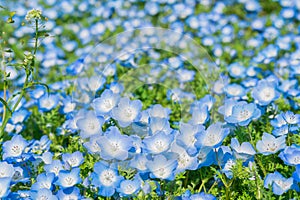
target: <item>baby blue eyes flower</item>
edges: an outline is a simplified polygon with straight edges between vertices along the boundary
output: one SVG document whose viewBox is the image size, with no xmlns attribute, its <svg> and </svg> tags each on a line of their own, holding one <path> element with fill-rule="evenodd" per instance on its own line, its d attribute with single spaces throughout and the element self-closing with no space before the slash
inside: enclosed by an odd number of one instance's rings
<svg viewBox="0 0 300 200">
<path fill-rule="evenodd" d="M 53 109 L 57 106 L 58 106 L 59 100 L 59 96 L 57 95 L 52 94 L 48 95 L 49 94 L 45 94 L 39 99 L 38 104 L 38 106 L 41 111 L 49 111 Z"/>
<path fill-rule="evenodd" d="M 28 144 L 28 142 L 20 135 L 14 135 L 11 140 L 7 141 L 3 144 L 3 158 L 4 160 L 10 158 L 12 159 L 20 157 L 24 151 Z"/>
<path fill-rule="evenodd" d="M 237 124 L 241 126 L 246 126 L 253 120 L 258 119 L 261 115 L 261 111 L 257 108 L 256 104 L 252 103 L 247 103 L 242 101 L 240 102 L 239 102 L 235 105 L 232 108 L 232 113 L 227 117 L 225 117 L 225 121 L 226 121 L 229 123 Z"/>
<path fill-rule="evenodd" d="M 279 172 L 275 171 L 276 172 L 267 175 L 264 182 L 264 186 L 265 188 L 269 188 L 269 186 L 271 186 L 274 194 L 279 195 L 281 195 L 291 189 L 292 189 L 293 184 L 293 180 L 294 181 L 292 177 L 287 179 L 288 178 L 283 177 Z"/>
<path fill-rule="evenodd" d="M 155 134 L 155 135 L 147 137 L 143 140 L 143 144 L 145 145 L 145 150 L 150 153 L 155 154 L 159 154 L 164 152 L 168 150 L 174 138 L 174 135 L 172 134 L 167 135 L 167 134 L 163 132 L 159 132 Z"/>
<path fill-rule="evenodd" d="M 137 179 L 132 179 L 134 180 L 122 180 L 118 188 L 117 189 L 118 193 L 119 191 L 120 197 L 125 197 L 134 195 L 140 190 L 141 186 L 141 182 Z"/>
<path fill-rule="evenodd" d="M 4 198 L 7 197 L 7 196 L 10 192 L 10 188 L 11 178 L 9 177 L 2 177 L 4 178 L 0 178 L 0 198 Z"/>
<path fill-rule="evenodd" d="M 106 89 L 101 95 L 100 97 L 93 100 L 93 102 L 92 106 L 94 109 L 97 115 L 108 115 L 112 109 L 116 106 L 118 102 L 120 97 L 119 94 L 116 94 L 111 91 L 112 90 Z"/>
<path fill-rule="evenodd" d="M 51 200 L 58 200 L 58 198 L 53 194 L 51 190 L 44 188 L 41 189 L 35 192 L 31 192 L 31 197 L 32 195 L 33 199 L 41 200 L 39 199 L 44 200 L 42 199 Z"/>
<path fill-rule="evenodd" d="M 254 88 L 252 91 L 252 96 L 258 104 L 262 106 L 266 106 L 280 97 L 280 93 L 277 90 L 277 83 L 273 81 L 273 82 L 266 80 L 262 80 L 258 82 L 258 83 Z"/>
<path fill-rule="evenodd" d="M 81 152 L 77 151 L 73 153 L 72 154 L 68 153 L 62 155 L 62 158 L 64 162 L 68 164 L 71 168 L 78 167 L 82 164 L 84 160 L 83 155 Z"/>
<path fill-rule="evenodd" d="M 118 175 L 117 169 L 114 166 L 102 161 L 95 163 L 94 167 L 94 171 L 91 176 L 93 185 L 99 188 L 99 195 L 103 196 L 108 197 L 112 196 L 115 192 L 115 190 L 119 185 L 121 180 L 125 179 L 124 178 Z"/>
<path fill-rule="evenodd" d="M 15 171 L 13 166 L 12 164 L 8 164 L 8 163 L 4 161 L 5 162 L 0 162 L 0 178 L 8 177 L 8 178 L 10 177 L 11 178 L 14 174 Z"/>
<path fill-rule="evenodd" d="M 142 108 L 142 104 L 141 101 L 137 100 L 130 101 L 130 99 L 126 97 L 122 98 L 121 98 L 117 106 L 118 107 L 113 108 L 112 113 L 113 118 L 116 119 L 121 127 L 126 127 L 130 125 L 130 124 L 138 119 L 139 115 L 140 112 Z"/>
<path fill-rule="evenodd" d="M 132 141 L 130 137 L 126 135 L 122 135 L 118 129 L 117 127 L 110 127 L 103 137 L 102 135 L 97 142 L 99 145 L 101 149 L 100 153 L 101 157 L 105 160 L 110 160 L 115 159 L 120 160 L 124 160 L 128 158 L 128 151 L 133 147 L 132 145 Z"/>
<path fill-rule="evenodd" d="M 56 197 L 57 195 L 58 199 L 63 200 L 77 200 L 82 199 L 81 194 L 80 196 L 80 191 L 78 187 L 71 187 L 73 188 L 62 189 L 58 191 Z"/>
<path fill-rule="evenodd" d="M 222 123 L 218 122 L 216 123 L 211 125 L 206 129 L 208 130 L 203 131 L 198 135 L 197 136 L 197 140 L 195 145 L 198 146 L 203 147 L 207 147 L 216 148 L 220 146 L 225 138 L 230 132 L 231 131 L 227 128 L 223 128 L 223 127 Z"/>
<path fill-rule="evenodd" d="M 287 146 L 279 155 L 279 157 L 283 160 L 286 165 L 295 166 L 300 164 L 300 147 L 295 145 L 291 145 L 293 146 Z"/>
<path fill-rule="evenodd" d="M 95 135 L 103 133 L 102 132 L 102 126 L 104 122 L 104 119 L 101 117 L 97 117 L 94 111 L 89 111 L 76 121 L 76 124 L 78 128 L 80 131 L 80 135 L 83 139 L 88 138 Z"/>
<path fill-rule="evenodd" d="M 259 140 L 256 145 L 257 150 L 264 155 L 268 155 L 273 154 L 285 148 L 286 146 L 285 141 L 286 136 L 283 136 L 276 138 L 272 135 L 267 133 L 263 133 L 262 140 Z"/>
<path fill-rule="evenodd" d="M 53 173 L 42 173 L 37 176 L 37 182 L 36 182 L 32 185 L 31 190 L 37 191 L 44 188 L 51 190 L 53 189 L 53 183 L 55 176 L 55 174 Z"/>
<path fill-rule="evenodd" d="M 176 168 L 178 164 L 176 160 L 174 159 L 168 159 L 163 155 L 158 155 L 154 156 L 153 160 L 148 161 L 146 164 L 146 165 L 150 172 L 150 177 L 152 178 L 156 178 L 166 180 L 173 180 L 175 177 L 174 171 Z"/>
<path fill-rule="evenodd" d="M 252 156 L 256 154 L 256 153 L 252 145 L 248 142 L 243 142 L 241 145 L 239 142 L 236 138 L 232 138 L 231 141 L 231 145 L 230 145 L 233 150 L 234 154 L 236 158 L 237 159 L 241 159 L 245 161 L 252 157 Z"/>
<path fill-rule="evenodd" d="M 80 169 L 78 168 L 74 168 L 70 171 L 64 170 L 59 171 L 58 178 L 58 179 L 55 184 L 61 187 L 62 188 L 68 188 L 72 187 L 77 184 L 81 182 L 82 181 L 79 174 L 80 173 Z"/>
<path fill-rule="evenodd" d="M 293 112 L 289 111 L 287 111 L 287 112 L 283 114 L 283 116 L 284 120 L 288 123 L 287 124 L 293 125 L 298 124 L 300 123 L 300 114 L 294 114 Z"/>
<path fill-rule="evenodd" d="M 148 111 L 150 117 L 155 118 L 160 118 L 169 119 L 169 114 L 170 116 L 171 110 L 169 108 L 165 108 L 160 105 L 161 104 L 155 104 L 157 105 L 153 105 Z"/>
<path fill-rule="evenodd" d="M 231 76 L 235 78 L 241 78 L 245 77 L 246 68 L 241 65 L 237 63 L 232 63 L 228 68 L 228 69 L 230 76 Z"/>
</svg>

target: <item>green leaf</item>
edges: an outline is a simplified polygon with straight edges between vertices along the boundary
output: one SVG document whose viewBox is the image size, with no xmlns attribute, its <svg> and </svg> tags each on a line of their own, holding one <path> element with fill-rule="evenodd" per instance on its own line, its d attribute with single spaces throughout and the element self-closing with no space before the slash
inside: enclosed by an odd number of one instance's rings
<svg viewBox="0 0 300 200">
<path fill-rule="evenodd" d="M 12 113 L 12 112 L 7 103 L 4 99 L 0 97 L 0 99 L 1 103 L 5 106 L 10 113 L 11 115 Z"/>
</svg>

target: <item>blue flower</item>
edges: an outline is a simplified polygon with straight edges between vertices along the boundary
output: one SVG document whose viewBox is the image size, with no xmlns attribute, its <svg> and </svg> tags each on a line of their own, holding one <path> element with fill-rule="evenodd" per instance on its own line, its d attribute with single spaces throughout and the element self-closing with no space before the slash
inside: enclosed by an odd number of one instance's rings
<svg viewBox="0 0 300 200">
<path fill-rule="evenodd" d="M 169 119 L 169 114 L 170 116 L 171 110 L 169 108 L 165 108 L 163 107 L 159 104 L 156 104 L 154 105 L 150 108 L 148 110 L 149 116 L 152 118 L 162 118 Z"/>
<path fill-rule="evenodd" d="M 239 102 L 235 105 L 232 108 L 232 113 L 227 117 L 225 117 L 225 121 L 229 122 L 230 123 L 237 124 L 241 126 L 246 126 L 253 120 L 257 119 L 261 116 L 261 112 L 254 103 L 249 103 L 249 104 L 243 101 L 242 101 L 240 102 Z"/>
<path fill-rule="evenodd" d="M 143 143 L 145 147 L 143 148 L 147 151 L 146 152 L 154 154 L 159 154 L 167 151 L 167 149 L 168 151 L 172 142 L 173 142 L 174 136 L 173 134 L 167 134 L 161 131 L 159 132 L 158 132 L 154 135 L 144 138 Z"/>
<path fill-rule="evenodd" d="M 231 76 L 235 78 L 244 78 L 246 74 L 245 71 L 246 73 L 246 68 L 238 63 L 233 63 L 229 65 L 228 70 L 228 71 L 230 75 Z"/>
<path fill-rule="evenodd" d="M 3 144 L 3 160 L 11 158 L 12 159 L 16 159 L 20 157 L 24 151 L 28 144 L 28 142 L 20 135 L 14 135 L 11 140 L 7 141 Z"/>
<path fill-rule="evenodd" d="M 53 172 L 57 177 L 59 173 L 62 169 L 63 171 L 63 166 L 60 160 L 51 160 L 53 161 L 49 164 L 44 165 L 44 170 L 48 173 Z"/>
<path fill-rule="evenodd" d="M 130 101 L 129 98 L 125 97 L 123 98 L 121 98 L 117 106 L 118 107 L 113 108 L 112 113 L 112 117 L 117 120 L 120 126 L 122 127 L 126 127 L 130 125 L 130 124 L 138 119 L 141 108 L 142 110 L 142 105 L 141 101 L 137 100 Z"/>
<path fill-rule="evenodd" d="M 194 108 L 192 111 L 192 117 L 190 121 L 190 123 L 195 125 L 200 124 L 205 124 L 209 119 L 209 111 L 207 106 L 203 106 L 200 108 Z"/>
<path fill-rule="evenodd" d="M 288 178 L 283 177 L 279 172 L 275 171 L 276 172 L 267 175 L 264 182 L 264 186 L 265 188 L 269 188 L 269 186 L 271 186 L 274 194 L 279 195 L 281 195 L 286 192 L 292 188 L 293 182 L 294 181 L 292 177 L 287 179 Z"/>
<path fill-rule="evenodd" d="M 57 185 L 61 187 L 62 188 L 68 188 L 72 187 L 77 184 L 81 182 L 82 181 L 80 177 L 80 169 L 78 168 L 74 168 L 70 171 L 64 170 L 60 170 L 58 176 L 58 180 L 54 183 Z"/>
<path fill-rule="evenodd" d="M 0 198 L 4 198 L 7 197 L 10 192 L 10 188 L 11 178 L 7 177 L 3 177 L 5 178 L 0 178 Z"/>
<path fill-rule="evenodd" d="M 172 128 L 171 130 L 170 125 L 168 119 L 164 118 L 151 117 L 150 119 L 149 117 L 149 125 L 150 131 L 150 135 L 154 135 L 158 132 L 163 132 L 167 134 L 170 134 L 172 132 Z"/>
<path fill-rule="evenodd" d="M 43 188 L 45 188 L 51 190 L 53 189 L 53 184 L 55 176 L 55 174 L 53 173 L 42 173 L 38 175 L 36 179 L 38 181 L 36 182 L 32 185 L 31 190 L 37 191 Z"/>
<path fill-rule="evenodd" d="M 248 142 L 244 142 L 240 145 L 239 141 L 235 138 L 232 138 L 231 141 L 231 145 L 230 145 L 233 151 L 236 158 L 237 159 L 243 159 L 241 160 L 245 161 L 249 159 L 255 155 L 256 153 L 252 145 Z"/>
<path fill-rule="evenodd" d="M 280 93 L 277 90 L 277 83 L 273 81 L 274 82 L 270 81 L 264 79 L 259 81 L 252 91 L 252 96 L 257 103 L 262 106 L 266 106 L 280 97 Z"/>
<path fill-rule="evenodd" d="M 71 187 L 73 188 L 62 189 L 57 192 L 57 195 L 58 199 L 62 200 L 73 199 L 75 200 L 80 199 L 82 198 L 80 194 L 80 189 L 76 187 Z"/>
<path fill-rule="evenodd" d="M 59 102 L 59 96 L 54 94 L 49 94 L 51 95 L 45 94 L 38 100 L 38 106 L 41 111 L 49 111 L 53 109 L 58 106 Z"/>
<path fill-rule="evenodd" d="M 288 124 L 292 125 L 299 124 L 300 122 L 300 114 L 294 114 L 293 112 L 289 111 L 287 111 L 287 112 L 283 114 L 283 118 L 287 123 Z"/>
<path fill-rule="evenodd" d="M 189 197 L 189 200 L 200 200 L 198 199 L 202 200 L 200 199 L 209 200 L 216 200 L 217 198 L 211 194 L 207 194 L 203 192 L 202 192 L 198 194 L 194 194 Z"/>
<path fill-rule="evenodd" d="M 292 176 L 294 180 L 298 182 L 299 184 L 300 180 L 300 165 L 297 165 L 295 171 L 294 171 Z"/>
<path fill-rule="evenodd" d="M 119 188 L 118 186 L 117 190 L 119 193 L 120 197 L 125 197 L 134 195 L 138 193 L 138 192 L 141 188 L 141 181 L 138 179 L 136 178 L 132 180 L 122 180 L 120 183 Z"/>
<path fill-rule="evenodd" d="M 262 140 L 259 140 L 256 145 L 257 150 L 264 155 L 268 155 L 273 154 L 285 148 L 286 146 L 285 141 L 286 136 L 283 136 L 276 138 L 272 135 L 267 133 L 263 133 Z"/>
<path fill-rule="evenodd" d="M 101 96 L 100 97 L 93 100 L 92 107 L 93 107 L 95 111 L 98 116 L 105 115 L 109 115 L 111 111 L 117 104 L 120 98 L 119 94 L 113 93 L 111 90 L 107 89 L 101 94 Z"/>
<path fill-rule="evenodd" d="M 13 165 L 11 164 L 6 163 L 8 162 L 2 161 L 4 162 L 0 162 L 0 178 L 9 177 L 7 178 L 12 178 L 12 175 L 13 177 L 15 171 Z"/>
<path fill-rule="evenodd" d="M 300 147 L 295 145 L 291 145 L 293 146 L 287 146 L 279 155 L 279 156 L 284 162 L 287 165 L 295 166 L 300 164 Z"/>
<path fill-rule="evenodd" d="M 62 158 L 64 162 L 68 164 L 71 168 L 78 167 L 82 164 L 84 160 L 83 155 L 81 152 L 77 151 L 73 153 L 72 154 L 68 153 L 62 155 Z"/>
<path fill-rule="evenodd" d="M 99 188 L 99 195 L 103 196 L 108 197 L 112 196 L 115 192 L 115 189 L 119 187 L 120 181 L 124 179 L 122 176 L 119 176 L 117 170 L 114 165 L 110 165 L 105 162 L 101 161 L 94 164 L 94 171 L 91 175 L 92 181 L 92 185 L 93 185 Z"/>
<path fill-rule="evenodd" d="M 239 97 L 241 98 L 245 96 L 247 92 L 245 88 L 242 86 L 238 84 L 234 84 L 236 83 L 232 84 L 228 84 L 224 89 L 224 90 L 228 97 Z"/>
<path fill-rule="evenodd" d="M 83 115 L 82 116 L 81 118 L 77 119 L 76 124 L 78 128 L 80 131 L 80 135 L 83 139 L 88 138 L 95 135 L 102 134 L 102 126 L 104 122 L 104 119 L 101 117 L 97 117 L 94 111 L 89 111 Z"/>
<path fill-rule="evenodd" d="M 200 132 L 200 134 L 196 136 L 197 141 L 196 141 L 195 145 L 199 147 L 207 147 L 216 148 L 220 146 L 225 138 L 230 132 L 228 128 L 223 128 L 223 127 L 222 123 L 218 122 L 217 123 L 210 125 L 207 129 L 207 130 Z"/>
<path fill-rule="evenodd" d="M 156 178 L 166 180 L 174 180 L 175 176 L 174 172 L 178 164 L 176 160 L 174 159 L 168 159 L 163 155 L 155 155 L 152 160 L 149 160 L 146 164 L 147 167 L 150 172 L 150 177 L 152 178 Z"/>
<path fill-rule="evenodd" d="M 177 157 L 178 165 L 176 169 L 176 173 L 178 173 L 182 172 L 186 170 L 196 170 L 198 167 L 198 161 L 197 156 L 191 156 L 187 153 L 186 149 L 180 146 L 175 143 L 173 143 L 171 148 L 171 152 L 173 152 L 177 154 Z"/>
<path fill-rule="evenodd" d="M 181 123 L 180 126 L 180 131 L 178 135 L 176 137 L 176 143 L 186 149 L 187 153 L 191 156 L 193 156 L 197 154 L 198 152 L 198 150 L 195 145 L 196 141 L 196 138 L 199 133 L 205 129 L 205 127 L 201 125 L 194 125 L 183 123 Z"/>
<path fill-rule="evenodd" d="M 110 127 L 104 135 L 105 136 L 101 136 L 97 142 L 101 148 L 100 155 L 104 160 L 110 160 L 115 159 L 120 160 L 124 160 L 128 158 L 128 151 L 133 147 L 131 138 L 130 137 L 126 135 L 122 135 L 117 127 Z"/>
<path fill-rule="evenodd" d="M 53 194 L 51 190 L 44 188 L 41 189 L 37 191 L 32 191 L 31 193 L 31 197 L 32 195 L 33 199 L 41 199 L 54 200 L 58 200 L 58 198 Z"/>
</svg>

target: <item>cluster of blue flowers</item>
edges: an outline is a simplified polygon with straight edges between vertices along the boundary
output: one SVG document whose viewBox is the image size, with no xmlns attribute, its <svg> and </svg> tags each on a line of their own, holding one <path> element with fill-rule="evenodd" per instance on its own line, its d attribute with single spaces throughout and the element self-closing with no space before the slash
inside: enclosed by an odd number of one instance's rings
<svg viewBox="0 0 300 200">
<path fill-rule="evenodd" d="M 300 190 L 300 139 L 299 135 L 300 121 L 300 83 L 300 0 L 281 0 L 265 3 L 254 0 L 211 1 L 207 0 L 189 0 L 181 2 L 163 0 L 144 2 L 134 1 L 117 1 L 99 2 L 92 0 L 79 2 L 50 0 L 43 2 L 35 1 L 6 5 L 16 10 L 15 24 L 16 29 L 8 42 L 11 46 L 19 46 L 18 40 L 33 33 L 31 28 L 21 25 L 29 7 L 39 8 L 48 19 L 45 26 L 53 37 L 46 38 L 40 45 L 42 51 L 37 53 L 40 79 L 49 84 L 50 94 L 43 85 L 30 88 L 4 129 L 8 136 L 1 139 L 0 186 L 0 198 L 13 199 L 94 199 L 98 197 L 129 198 L 151 198 L 171 196 L 178 199 L 211 199 L 222 198 L 222 188 L 226 188 L 226 199 L 229 199 L 228 186 L 236 180 L 239 163 L 248 175 L 247 180 L 258 188 L 251 194 L 263 199 L 262 191 L 267 191 L 276 196 L 289 194 L 292 199 Z M 106 44 L 94 49 L 95 43 L 123 31 L 154 26 L 161 26 L 190 36 L 209 51 L 220 69 L 217 79 L 213 80 L 207 93 L 205 83 L 199 82 L 202 74 L 180 55 L 170 55 L 157 49 L 141 48 L 145 44 L 159 43 L 160 39 L 156 33 L 147 32 L 136 52 L 131 52 L 115 58 L 114 48 Z M 149 93 L 156 93 L 150 84 L 145 97 L 137 91 L 128 91 L 124 76 L 130 76 L 130 72 L 139 69 L 147 59 L 147 73 L 131 76 L 140 81 L 159 80 L 175 87 L 158 92 L 162 103 L 154 99 L 144 102 Z M 16 88 L 24 83 L 25 75 L 12 65 L 7 65 L 6 72 L 11 74 L 7 78 Z M 193 183 L 187 173 L 198 172 L 203 169 L 210 170 L 214 175 Z M 177 183 L 183 175 L 187 184 L 180 183 L 181 188 L 173 193 L 167 189 L 168 183 Z M 128 38 L 121 35 L 116 44 L 124 49 L 128 44 Z M 12 105 L 17 101 L 18 94 L 13 91 L 6 91 Z M 179 118 L 173 117 L 177 114 L 172 103 L 184 110 Z M 6 52 L 4 56 L 17 64 L 16 56 Z M 94 66 L 92 62 L 106 63 L 113 59 L 109 66 Z M 36 133 L 34 128 L 41 123 L 46 130 Z M 4 112 L 4 105 L 0 105 L 0 113 Z M 272 161 L 273 168 L 266 167 Z M 188 89 L 195 86 L 194 92 Z M 135 83 L 132 79 L 129 85 Z"/>
</svg>

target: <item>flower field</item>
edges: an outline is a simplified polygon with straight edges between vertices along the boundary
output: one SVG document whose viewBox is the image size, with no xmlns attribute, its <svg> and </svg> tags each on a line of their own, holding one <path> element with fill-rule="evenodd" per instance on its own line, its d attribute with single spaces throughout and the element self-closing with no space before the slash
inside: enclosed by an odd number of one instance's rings
<svg viewBox="0 0 300 200">
<path fill-rule="evenodd" d="M 150 1 L 128 0 L 105 1 L 89 0 L 37 0 L 27 1 L 5 0 L 0 2 L 0 79 L 0 199 L 56 200 L 95 199 L 164 199 L 187 200 L 204 199 L 238 200 L 262 199 L 271 200 L 300 199 L 300 86 L 300 0 L 181 0 L 156 0 Z"/>
</svg>

